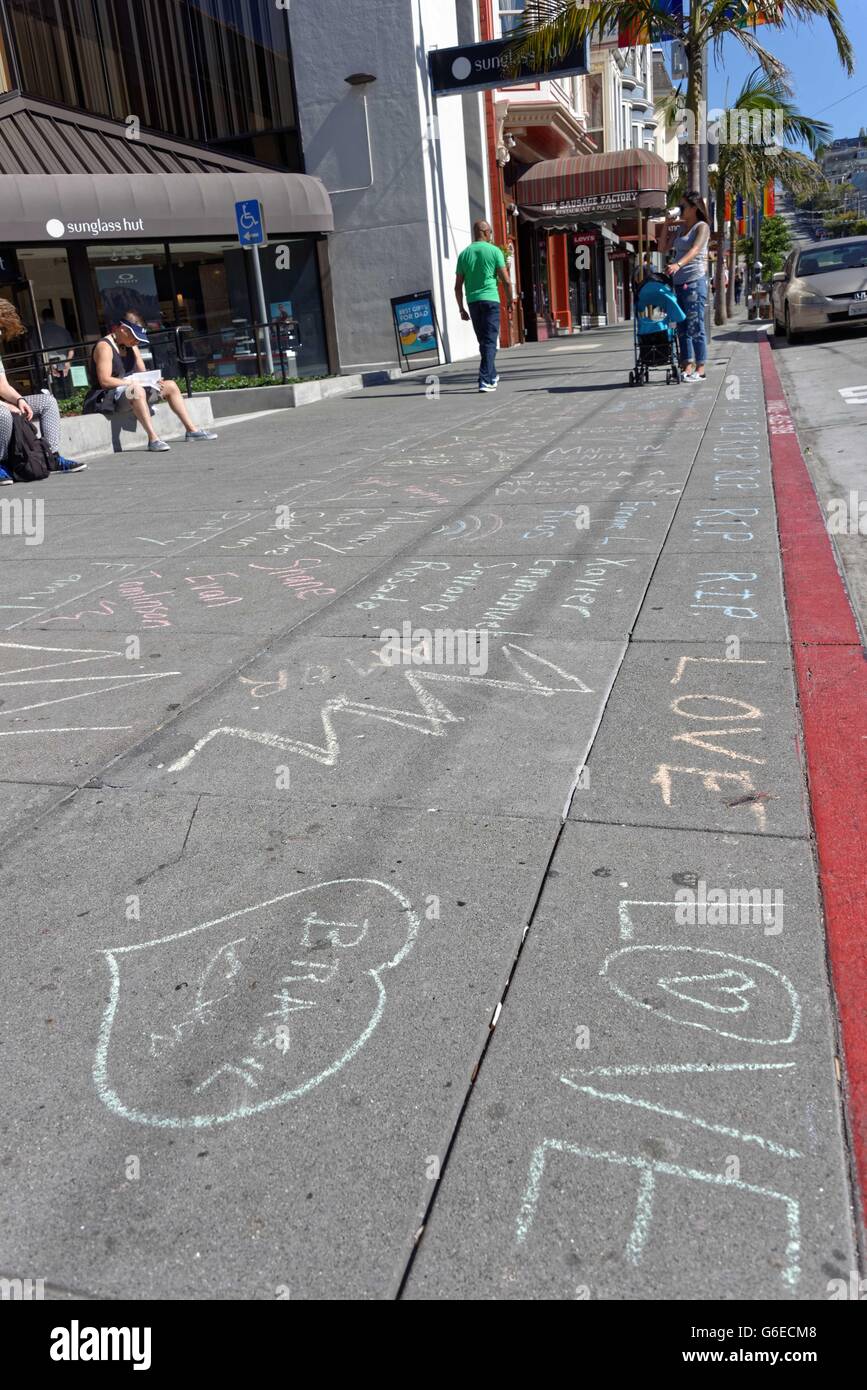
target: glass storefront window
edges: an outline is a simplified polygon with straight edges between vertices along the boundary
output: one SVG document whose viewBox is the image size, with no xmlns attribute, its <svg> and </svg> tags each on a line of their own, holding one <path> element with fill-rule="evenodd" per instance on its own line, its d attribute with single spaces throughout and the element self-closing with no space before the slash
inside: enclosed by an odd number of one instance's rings
<svg viewBox="0 0 867 1390">
<path fill-rule="evenodd" d="M 151 348 L 143 353 L 147 369 L 159 368 L 166 377 L 177 377 L 178 371 L 173 332 L 175 319 L 170 277 L 163 243 L 143 243 L 138 245 L 104 244 L 87 246 L 87 254 L 90 267 L 93 293 L 101 328 L 106 331 L 112 321 L 130 311 L 138 314 L 152 338 Z"/>
<path fill-rule="evenodd" d="M 187 353 L 197 358 L 196 371 L 205 376 L 257 375 L 259 369 L 253 326 L 251 320 L 250 296 L 243 259 L 245 254 L 234 242 L 205 242 L 201 243 L 172 243 L 169 248 L 175 297 L 175 312 L 179 323 L 188 323 L 194 331 L 186 344 Z"/>
</svg>

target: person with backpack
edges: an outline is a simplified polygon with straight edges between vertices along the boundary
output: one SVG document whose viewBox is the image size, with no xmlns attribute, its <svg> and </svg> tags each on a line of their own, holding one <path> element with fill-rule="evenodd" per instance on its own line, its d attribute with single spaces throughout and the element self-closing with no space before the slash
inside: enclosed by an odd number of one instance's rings
<svg viewBox="0 0 867 1390">
<path fill-rule="evenodd" d="M 54 397 L 46 391 L 24 397 L 9 382 L 0 357 L 0 486 L 10 485 L 17 479 L 27 481 L 42 478 L 52 471 L 70 473 L 83 470 L 87 465 L 64 457 L 60 452 L 60 413 Z M 23 336 L 25 328 L 13 304 L 8 300 L 0 299 L 0 344 Z M 14 457 L 20 465 L 17 469 L 10 458 L 10 447 L 15 436 Z M 35 418 L 39 423 L 41 440 L 37 439 L 31 423 Z"/>
</svg>

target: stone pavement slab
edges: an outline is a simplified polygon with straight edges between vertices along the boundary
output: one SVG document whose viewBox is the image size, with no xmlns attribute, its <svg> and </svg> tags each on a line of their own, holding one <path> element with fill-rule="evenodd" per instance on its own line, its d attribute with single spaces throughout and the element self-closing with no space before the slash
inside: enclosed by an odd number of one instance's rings
<svg viewBox="0 0 867 1390">
<path fill-rule="evenodd" d="M 243 638 L 161 633 L 124 634 L 76 633 L 54 630 L 49 633 L 18 630 L 0 637 L 0 734 L 5 778 L 22 783 L 80 785 L 165 722 L 170 722 L 183 705 L 208 689 L 227 668 L 240 665 L 247 647 Z"/>
<path fill-rule="evenodd" d="M 553 822 L 446 816 L 417 811 L 367 813 L 320 807 L 114 792 L 87 792 L 55 816 L 52 834 L 53 877 L 34 901 L 27 852 L 10 855 L 2 871 L 5 943 L 25 967 L 3 983 L 7 1078 L 12 1082 L 4 1124 L 2 1267 L 43 1269 L 50 1284 L 103 1297 L 275 1299 L 286 1288 L 293 1299 L 389 1297 L 395 1293 L 431 1188 L 432 1163 L 445 1152 L 477 1053 L 537 891 L 556 828 Z"/>
<path fill-rule="evenodd" d="M 382 664 L 381 646 L 362 639 L 306 637 L 300 634 L 233 676 L 221 689 L 159 733 L 134 757 L 110 773 L 111 784 L 235 796 L 253 794 L 280 802 L 289 791 L 293 800 L 376 807 L 393 806 L 473 812 L 481 799 L 493 814 L 559 816 L 588 748 L 622 654 L 623 643 L 500 638 L 490 641 L 487 656 L 453 665 Z"/>
<path fill-rule="evenodd" d="M 748 564 L 733 563 L 729 554 L 708 552 L 702 555 L 665 554 L 660 557 L 633 631 L 635 642 L 681 640 L 687 642 L 712 642 L 723 645 L 733 634 L 744 642 L 780 642 L 786 623 L 780 562 L 777 556 L 762 554 L 754 556 Z"/>
<path fill-rule="evenodd" d="M 790 654 L 787 645 L 742 644 L 739 658 L 728 658 L 724 643 L 634 643 L 627 651 L 587 765 L 586 786 L 577 790 L 571 813 L 573 819 L 638 825 L 805 837 L 809 830 Z"/>
<path fill-rule="evenodd" d="M 408 1283 L 407 1297 L 431 1299 L 787 1300 L 826 1298 L 828 1278 L 847 1278 L 856 1265 L 841 1135 L 840 1098 L 834 1067 L 833 1030 L 810 846 L 744 837 L 568 825 L 447 1165 Z M 761 889 L 779 897 L 765 924 L 703 924 L 698 903 L 699 883 L 709 890 Z M 696 919 L 678 924 L 676 894 L 692 887 Z"/>
</svg>

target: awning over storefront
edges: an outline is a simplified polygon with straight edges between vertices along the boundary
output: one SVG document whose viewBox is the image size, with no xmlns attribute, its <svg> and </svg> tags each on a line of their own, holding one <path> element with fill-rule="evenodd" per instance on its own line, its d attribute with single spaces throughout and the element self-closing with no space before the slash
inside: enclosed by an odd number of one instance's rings
<svg viewBox="0 0 867 1390">
<path fill-rule="evenodd" d="M 333 216 L 329 195 L 317 177 L 257 169 L 248 172 L 200 173 L 0 175 L 0 239 L 17 245 L 54 239 L 59 242 L 104 240 L 235 237 L 236 233 L 234 202 L 259 199 L 264 205 L 266 228 L 280 235 L 333 231 Z"/>
<path fill-rule="evenodd" d="M 591 154 L 541 162 L 522 175 L 515 187 L 515 198 L 523 218 L 539 226 L 552 230 L 560 230 L 603 218 L 616 218 L 639 211 L 665 211 L 669 178 L 668 164 L 660 157 L 649 151 L 633 149 L 602 154 Z"/>
</svg>

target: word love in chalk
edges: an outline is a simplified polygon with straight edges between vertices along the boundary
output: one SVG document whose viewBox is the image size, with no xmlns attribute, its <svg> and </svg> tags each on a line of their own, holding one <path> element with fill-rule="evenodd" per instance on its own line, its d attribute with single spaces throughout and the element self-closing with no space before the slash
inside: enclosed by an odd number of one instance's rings
<svg viewBox="0 0 867 1390">
<path fill-rule="evenodd" d="M 96 1089 L 107 1109 L 122 1119 L 161 1128 L 201 1128 L 233 1122 L 296 1101 L 344 1070 L 370 1041 L 387 1007 L 386 978 L 408 957 L 421 924 L 410 902 L 397 888 L 374 879 L 346 878 L 321 882 L 236 910 L 221 917 L 155 939 L 103 951 L 111 984 L 92 1070 Z"/>
<path fill-rule="evenodd" d="M 473 674 L 483 676 L 488 672 L 488 630 L 458 630 L 439 628 L 432 630 L 416 628 L 409 622 L 403 622 L 400 631 L 393 628 L 383 630 L 379 637 L 383 644 L 379 652 L 381 663 L 390 666 L 442 666 L 465 667 Z"/>
</svg>

